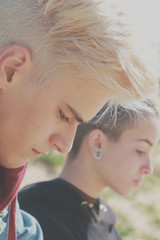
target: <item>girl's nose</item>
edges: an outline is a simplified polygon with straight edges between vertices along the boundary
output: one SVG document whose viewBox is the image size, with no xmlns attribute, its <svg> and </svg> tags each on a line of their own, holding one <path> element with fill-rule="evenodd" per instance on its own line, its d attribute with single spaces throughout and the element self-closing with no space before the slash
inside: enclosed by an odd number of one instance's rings
<svg viewBox="0 0 160 240">
<path fill-rule="evenodd" d="M 153 172 L 153 165 L 151 159 L 149 158 L 147 163 L 141 167 L 141 172 L 144 174 L 149 175 L 147 174 L 152 174 Z"/>
</svg>

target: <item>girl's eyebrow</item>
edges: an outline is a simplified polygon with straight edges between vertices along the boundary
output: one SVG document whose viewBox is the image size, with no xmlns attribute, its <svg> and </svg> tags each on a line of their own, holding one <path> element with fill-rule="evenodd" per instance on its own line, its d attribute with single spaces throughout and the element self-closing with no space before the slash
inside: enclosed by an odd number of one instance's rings
<svg viewBox="0 0 160 240">
<path fill-rule="evenodd" d="M 153 145 L 148 139 L 138 139 L 138 141 L 142 141 L 147 143 L 151 148 Z"/>
<path fill-rule="evenodd" d="M 71 105 L 66 104 L 68 108 L 73 115 L 74 117 L 77 121 L 77 122 L 81 123 L 85 123 L 85 122 L 78 112 L 70 106 Z"/>
</svg>

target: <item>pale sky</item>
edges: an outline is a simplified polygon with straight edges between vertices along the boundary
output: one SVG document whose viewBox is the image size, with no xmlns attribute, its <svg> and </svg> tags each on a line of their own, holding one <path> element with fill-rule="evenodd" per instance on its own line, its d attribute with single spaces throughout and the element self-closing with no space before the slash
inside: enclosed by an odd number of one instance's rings
<svg viewBox="0 0 160 240">
<path fill-rule="evenodd" d="M 121 1 L 126 5 L 130 11 L 139 27 L 143 32 L 144 35 L 150 40 L 155 41 L 159 40 L 160 42 L 160 0 L 118 0 Z"/>
</svg>

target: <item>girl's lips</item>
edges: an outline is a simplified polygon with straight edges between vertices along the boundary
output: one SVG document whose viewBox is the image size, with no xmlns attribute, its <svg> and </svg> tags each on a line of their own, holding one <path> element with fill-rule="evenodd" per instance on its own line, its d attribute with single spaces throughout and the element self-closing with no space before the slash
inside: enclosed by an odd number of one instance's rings
<svg viewBox="0 0 160 240">
<path fill-rule="evenodd" d="M 135 186 L 138 186 L 140 184 L 141 180 L 134 180 L 133 182 Z"/>
</svg>

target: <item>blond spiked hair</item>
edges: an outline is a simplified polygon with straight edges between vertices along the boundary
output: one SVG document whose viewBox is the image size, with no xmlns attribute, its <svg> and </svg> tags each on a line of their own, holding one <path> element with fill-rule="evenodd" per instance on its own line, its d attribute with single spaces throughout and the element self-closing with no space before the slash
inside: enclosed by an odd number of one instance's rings
<svg viewBox="0 0 160 240">
<path fill-rule="evenodd" d="M 29 48 L 32 54 L 36 69 L 34 80 L 40 83 L 44 83 L 53 76 L 64 75 L 80 76 L 83 80 L 88 82 L 93 85 L 111 93 L 111 103 L 128 104 L 139 98 L 143 99 L 158 91 L 158 84 L 157 73 L 140 46 L 136 37 L 134 29 L 126 13 L 115 2 L 108 0 L 13 0 L 0 0 L 0 47 L 2 48 L 12 44 L 20 44 Z"/>
</svg>

